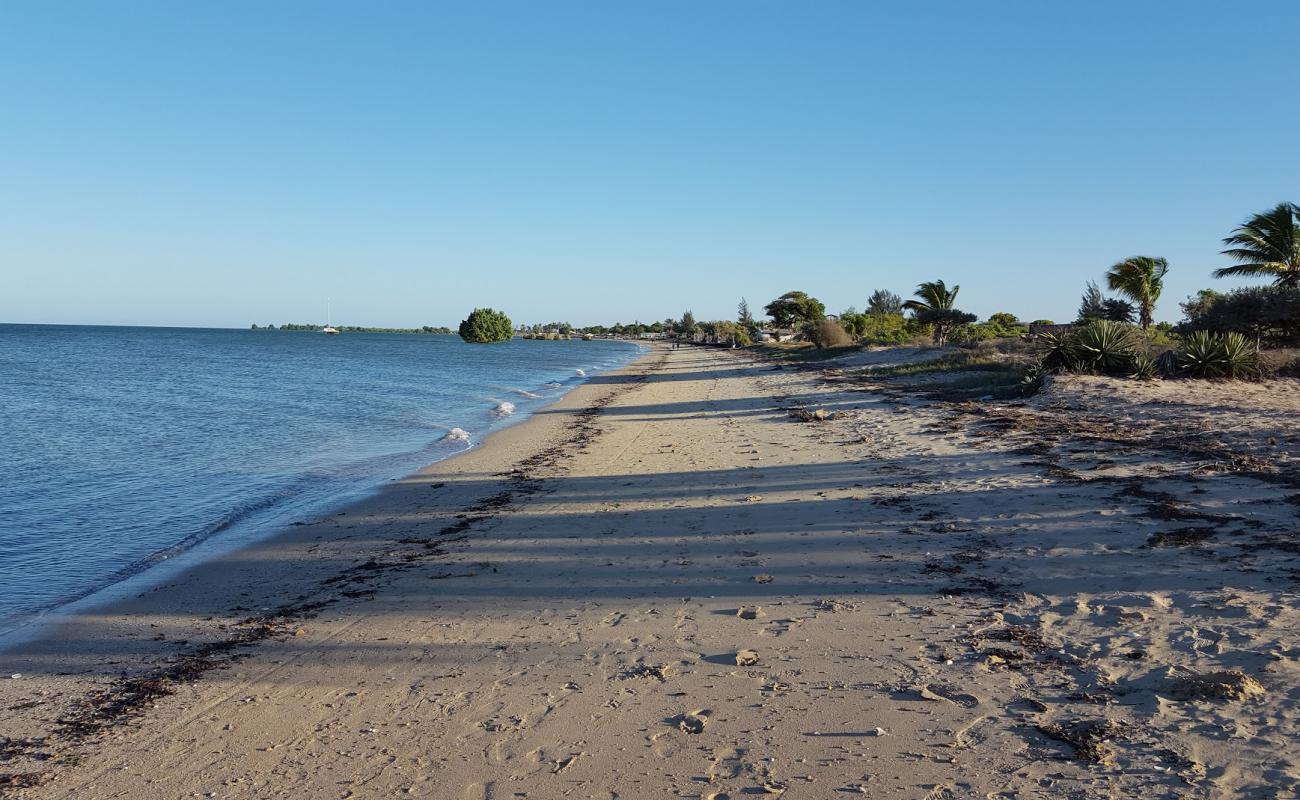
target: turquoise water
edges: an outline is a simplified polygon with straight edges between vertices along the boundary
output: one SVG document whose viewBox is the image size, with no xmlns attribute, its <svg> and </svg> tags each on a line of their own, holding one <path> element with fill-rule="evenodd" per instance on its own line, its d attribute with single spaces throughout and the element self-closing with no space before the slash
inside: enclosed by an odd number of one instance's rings
<svg viewBox="0 0 1300 800">
<path fill-rule="evenodd" d="M 273 530 L 305 513 L 324 510 L 428 463 L 463 451 L 488 432 L 554 400 L 588 375 L 622 365 L 640 351 L 633 343 L 609 341 L 516 341 L 493 345 L 467 345 L 454 336 L 300 333 L 197 329 L 0 325 L 0 447 L 7 458 L 0 502 L 0 629 L 140 572 L 206 541 Z M 470 433 L 469 440 L 446 437 L 454 427 Z"/>
</svg>

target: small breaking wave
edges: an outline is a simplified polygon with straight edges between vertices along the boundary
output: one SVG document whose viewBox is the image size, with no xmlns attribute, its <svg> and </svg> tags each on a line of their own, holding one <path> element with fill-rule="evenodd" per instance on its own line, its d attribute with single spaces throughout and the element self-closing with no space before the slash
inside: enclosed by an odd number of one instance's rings
<svg viewBox="0 0 1300 800">
<path fill-rule="evenodd" d="M 507 401 L 502 401 L 497 403 L 493 410 L 493 413 L 498 416 L 508 416 L 514 413 L 515 409 L 515 405 Z"/>
<path fill-rule="evenodd" d="M 443 438 L 444 441 L 468 441 L 470 437 L 470 432 L 458 427 L 452 427 Z"/>
<path fill-rule="evenodd" d="M 579 368 L 574 370 L 577 377 L 586 377 L 586 373 L 583 369 Z"/>
</svg>

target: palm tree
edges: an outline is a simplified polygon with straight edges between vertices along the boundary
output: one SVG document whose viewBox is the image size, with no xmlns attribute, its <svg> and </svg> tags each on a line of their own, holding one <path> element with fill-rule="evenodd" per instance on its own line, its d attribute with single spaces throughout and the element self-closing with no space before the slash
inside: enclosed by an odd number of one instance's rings
<svg viewBox="0 0 1300 800">
<path fill-rule="evenodd" d="M 956 284 L 950 291 L 943 280 L 921 283 L 914 294 L 922 300 L 909 300 L 903 304 L 903 308 L 915 311 L 948 310 L 953 308 L 960 286 Z"/>
<path fill-rule="evenodd" d="M 950 291 L 942 280 L 920 283 L 915 294 L 921 300 L 910 300 L 903 304 L 904 308 L 913 312 L 913 318 L 923 324 L 932 325 L 935 343 L 942 347 L 951 328 L 975 321 L 976 316 L 956 309 L 954 303 L 960 288 L 957 284 Z"/>
<path fill-rule="evenodd" d="M 1144 330 L 1152 324 L 1154 307 L 1162 291 L 1164 278 L 1169 270 L 1168 262 L 1163 258 L 1144 256 L 1135 256 L 1120 262 L 1111 267 L 1106 277 L 1110 289 L 1128 297 L 1138 306 L 1139 323 Z"/>
<path fill-rule="evenodd" d="M 1220 252 L 1241 263 L 1236 265 L 1215 270 L 1213 274 L 1217 278 L 1241 275 L 1273 277 L 1276 286 L 1290 288 L 1300 287 L 1300 206 L 1284 201 L 1271 210 L 1254 215 L 1222 242 L 1230 247 Z"/>
</svg>

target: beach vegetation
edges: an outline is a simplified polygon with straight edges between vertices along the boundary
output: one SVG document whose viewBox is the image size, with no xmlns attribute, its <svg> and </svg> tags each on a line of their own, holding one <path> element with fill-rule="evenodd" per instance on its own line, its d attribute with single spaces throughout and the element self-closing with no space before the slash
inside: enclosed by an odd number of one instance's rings
<svg viewBox="0 0 1300 800">
<path fill-rule="evenodd" d="M 861 342 L 865 345 L 903 345 L 928 336 L 931 330 L 899 313 L 860 313 L 850 310 L 840 314 L 840 325 L 856 341 Z"/>
<path fill-rule="evenodd" d="M 990 316 L 986 321 L 961 325 L 953 328 L 949 334 L 949 339 L 952 343 L 964 346 L 968 346 L 988 340 L 1023 336 L 1028 333 L 1028 326 L 1020 321 L 1014 315 L 1007 312 L 999 312 Z"/>
<path fill-rule="evenodd" d="M 974 315 L 955 308 L 955 300 L 961 288 L 958 284 L 949 289 L 943 280 L 920 283 L 915 293 L 917 299 L 907 301 L 903 307 L 911 311 L 913 320 L 931 328 L 933 339 L 936 345 L 944 347 L 949 333 L 953 328 L 973 322 L 978 318 Z"/>
<path fill-rule="evenodd" d="M 1106 320 L 1100 320 L 1078 328 L 1072 335 L 1073 360 L 1077 371 L 1094 372 L 1105 374 L 1124 374 L 1131 371 L 1137 351 L 1136 341 L 1130 326 Z"/>
<path fill-rule="evenodd" d="M 823 318 L 809 326 L 809 340 L 819 349 L 850 346 L 855 342 L 836 319 Z"/>
<path fill-rule="evenodd" d="M 1108 287 L 1126 297 L 1136 306 L 1138 314 L 1138 324 L 1145 330 L 1154 322 L 1153 314 L 1155 305 L 1163 289 L 1163 281 L 1169 270 L 1168 262 L 1164 258 L 1147 256 L 1134 256 L 1113 265 L 1107 273 L 1106 278 Z"/>
<path fill-rule="evenodd" d="M 1219 333 L 1200 329 L 1188 335 L 1176 358 L 1180 371 L 1193 377 L 1204 378 L 1252 379 L 1260 376 L 1261 363 L 1258 350 L 1243 336 L 1237 332 Z"/>
<path fill-rule="evenodd" d="M 758 329 L 757 323 L 750 309 L 746 299 L 743 296 L 737 308 L 737 325 L 751 334 Z"/>
<path fill-rule="evenodd" d="M 861 375 L 887 380 L 931 396 L 954 400 L 986 397 L 1003 398 L 1019 397 L 1036 392 L 1040 379 L 1028 377 L 1029 373 L 1040 369 L 1033 357 L 1028 344 L 1019 340 L 1009 339 L 996 342 L 985 342 L 970 348 L 942 351 L 935 358 L 864 369 Z"/>
<path fill-rule="evenodd" d="M 513 327 L 509 318 L 505 313 L 489 308 L 476 308 L 460 324 L 458 332 L 461 338 L 467 343 L 492 343 L 510 340 L 513 336 Z"/>
<path fill-rule="evenodd" d="M 1133 323 L 1137 317 L 1137 310 L 1133 304 L 1121 298 L 1107 298 L 1095 282 L 1089 281 L 1082 297 L 1075 324 L 1083 325 L 1098 320 L 1105 320 L 1124 323 Z"/>
<path fill-rule="evenodd" d="M 688 309 L 682 314 L 681 318 L 674 323 L 674 331 L 681 336 L 688 339 L 693 338 L 699 326 L 692 311 Z"/>
<path fill-rule="evenodd" d="M 825 317 L 825 306 L 821 301 L 801 291 L 789 291 L 764 306 L 764 310 L 777 327 L 804 329 Z"/>
<path fill-rule="evenodd" d="M 1128 377 L 1138 380 L 1148 381 L 1157 378 L 1160 372 L 1158 360 L 1146 352 L 1138 351 L 1133 356 L 1130 373 Z"/>
<path fill-rule="evenodd" d="M 1275 286 L 1286 288 L 1300 288 L 1300 205 L 1283 201 L 1272 209 L 1254 215 L 1222 241 L 1228 248 L 1220 252 L 1239 263 L 1215 270 L 1213 274 L 1217 278 L 1246 276 L 1271 278 Z"/>
<path fill-rule="evenodd" d="M 868 300 L 866 314 L 879 316 L 894 315 L 901 315 L 904 309 L 904 301 L 899 295 L 887 290 L 879 289 L 874 291 Z"/>
<path fill-rule="evenodd" d="M 1223 333 L 1235 332 L 1251 338 L 1261 345 L 1284 347 L 1300 344 L 1300 288 L 1276 286 L 1246 287 L 1223 293 L 1210 290 L 1202 290 L 1182 303 L 1185 320 L 1176 329 L 1183 334 L 1204 330 Z"/>
<path fill-rule="evenodd" d="M 1098 320 L 1062 333 L 1043 332 L 1036 340 L 1042 366 L 1046 371 L 1115 375 L 1121 376 L 1133 373 L 1135 359 L 1141 351 L 1139 340 L 1131 326 L 1107 320 Z"/>
</svg>

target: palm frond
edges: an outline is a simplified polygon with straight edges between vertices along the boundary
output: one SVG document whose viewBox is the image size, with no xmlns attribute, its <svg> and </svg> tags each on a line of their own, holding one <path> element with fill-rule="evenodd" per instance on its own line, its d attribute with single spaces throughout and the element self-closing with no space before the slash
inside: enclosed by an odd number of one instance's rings
<svg viewBox="0 0 1300 800">
<path fill-rule="evenodd" d="M 1256 214 L 1232 232 L 1222 243 L 1230 246 L 1220 252 L 1241 264 L 1215 270 L 1214 277 L 1245 276 L 1272 276 L 1277 283 L 1289 285 L 1300 282 L 1300 205 L 1284 202 L 1267 211 Z"/>
<path fill-rule="evenodd" d="M 1277 276 L 1282 270 L 1278 265 L 1267 263 L 1246 263 L 1215 269 L 1213 273 L 1214 277 L 1218 278 L 1238 276 Z"/>
</svg>

